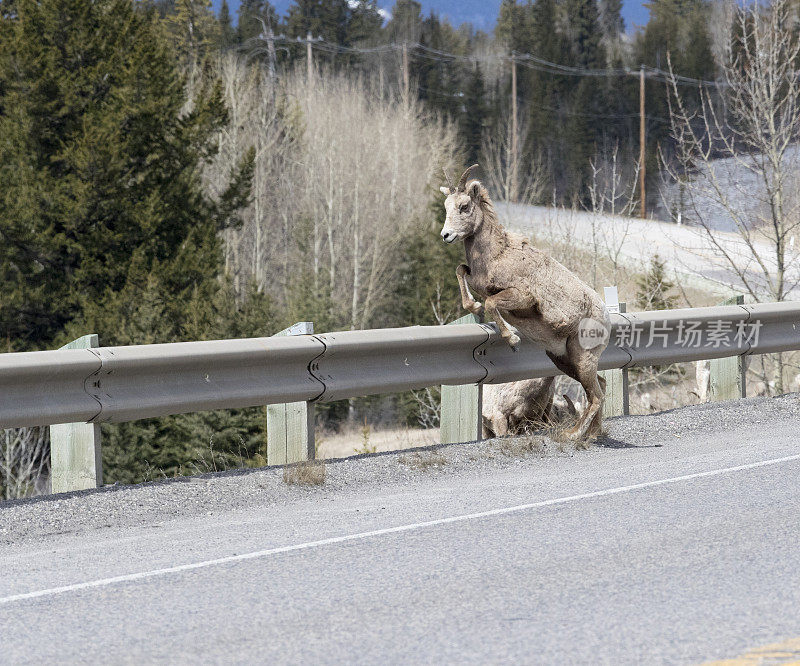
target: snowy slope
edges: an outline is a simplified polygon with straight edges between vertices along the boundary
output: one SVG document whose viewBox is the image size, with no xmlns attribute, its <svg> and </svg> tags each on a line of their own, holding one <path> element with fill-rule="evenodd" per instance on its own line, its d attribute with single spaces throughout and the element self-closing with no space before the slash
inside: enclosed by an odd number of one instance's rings
<svg viewBox="0 0 800 666">
<path fill-rule="evenodd" d="M 713 241 L 701 230 L 695 227 L 666 223 L 661 221 L 606 215 L 599 215 L 567 209 L 499 203 L 497 207 L 501 222 L 510 230 L 548 240 L 573 242 L 585 248 L 597 247 L 601 254 L 619 251 L 620 262 L 634 270 L 642 270 L 654 254 L 658 254 L 684 283 L 690 282 L 699 287 L 725 293 L 732 291 L 744 292 L 742 280 L 723 255 L 729 255 L 736 265 L 752 282 L 763 286 L 764 278 L 745 243 L 737 234 L 721 231 L 715 232 Z M 773 276 L 775 271 L 775 261 L 771 257 L 770 244 L 766 241 L 755 241 L 754 247 Z M 795 252 L 790 263 L 790 278 L 800 282 L 800 259 Z M 794 288 L 793 297 L 800 298 L 800 289 Z"/>
</svg>

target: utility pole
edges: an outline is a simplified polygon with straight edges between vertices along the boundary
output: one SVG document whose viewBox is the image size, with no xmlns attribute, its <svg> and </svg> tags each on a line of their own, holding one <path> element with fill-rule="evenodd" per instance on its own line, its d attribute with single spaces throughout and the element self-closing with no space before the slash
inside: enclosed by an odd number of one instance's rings
<svg viewBox="0 0 800 666">
<path fill-rule="evenodd" d="M 308 31 L 306 40 L 307 48 L 307 79 L 310 86 L 313 77 L 313 70 L 312 47 L 312 35 L 310 31 Z"/>
<path fill-rule="evenodd" d="M 409 73 L 409 63 L 407 42 L 403 42 L 402 49 L 403 88 L 404 98 L 407 102 L 409 99 L 410 88 Z"/>
<path fill-rule="evenodd" d="M 512 113 L 511 142 L 510 189 L 509 195 L 513 203 L 516 201 L 518 193 L 517 188 L 518 157 L 518 125 L 517 92 L 517 76 L 515 55 L 512 51 L 511 60 L 511 97 Z"/>
<path fill-rule="evenodd" d="M 640 65 L 640 72 L 640 153 L 639 157 L 640 193 L 641 198 L 640 207 L 640 216 L 643 220 L 646 216 L 646 201 L 645 178 L 645 78 L 644 65 Z"/>
</svg>

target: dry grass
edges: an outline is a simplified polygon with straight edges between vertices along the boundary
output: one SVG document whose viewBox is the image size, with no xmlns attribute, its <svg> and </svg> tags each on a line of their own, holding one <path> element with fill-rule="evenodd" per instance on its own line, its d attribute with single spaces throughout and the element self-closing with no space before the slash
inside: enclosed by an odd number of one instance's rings
<svg viewBox="0 0 800 666">
<path fill-rule="evenodd" d="M 308 461 L 284 467 L 283 476 L 283 480 L 287 485 L 312 486 L 319 486 L 325 484 L 326 474 L 326 467 L 324 461 Z"/>
<path fill-rule="evenodd" d="M 572 440 L 568 435 L 569 431 L 575 423 L 568 421 L 549 425 L 544 430 L 544 435 L 551 440 L 559 445 L 559 451 L 563 452 L 571 449 L 578 450 L 584 450 L 589 449 L 596 438 L 591 436 L 580 440 Z"/>
<path fill-rule="evenodd" d="M 499 453 L 507 457 L 517 458 L 535 454 L 540 455 L 544 453 L 546 449 L 546 440 L 541 436 L 528 434 L 524 436 L 499 438 L 495 440 L 494 447 Z"/>
<path fill-rule="evenodd" d="M 428 471 L 432 469 L 441 469 L 447 462 L 446 458 L 438 449 L 433 450 L 402 455 L 398 457 L 398 462 L 407 466 L 411 469 L 422 471 Z"/>
<path fill-rule="evenodd" d="M 317 434 L 320 442 L 317 458 L 342 458 L 357 454 L 399 450 L 411 448 L 432 446 L 438 442 L 439 429 L 420 429 L 399 427 L 383 429 L 370 430 L 367 444 L 370 450 L 364 450 L 365 444 L 364 432 L 362 428 L 346 430 L 339 433 L 321 432 Z"/>
<path fill-rule="evenodd" d="M 576 424 L 576 417 L 563 417 L 558 420 L 545 422 L 541 421 L 530 421 L 526 422 L 523 429 L 515 439 L 508 438 L 499 441 L 528 441 L 522 449 L 517 445 L 520 454 L 537 452 L 541 453 L 545 447 L 544 440 L 548 439 L 558 444 L 558 450 L 562 452 L 573 449 L 578 450 L 589 449 L 597 437 L 588 437 L 577 441 L 570 439 L 568 433 Z M 602 429 L 599 437 L 603 437 L 608 434 L 606 430 Z"/>
</svg>

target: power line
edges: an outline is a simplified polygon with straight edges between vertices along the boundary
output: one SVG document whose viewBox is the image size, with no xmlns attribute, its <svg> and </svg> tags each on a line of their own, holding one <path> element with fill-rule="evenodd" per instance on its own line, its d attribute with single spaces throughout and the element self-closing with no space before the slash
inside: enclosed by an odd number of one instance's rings
<svg viewBox="0 0 800 666">
<path fill-rule="evenodd" d="M 532 102 L 526 102 L 526 107 L 540 110 L 549 111 L 567 116 L 582 117 L 617 120 L 623 120 L 639 118 L 640 113 L 596 113 L 572 111 L 564 108 L 558 108 L 543 104 Z M 416 86 L 416 89 L 423 92 L 441 97 L 450 97 L 458 99 L 463 99 L 465 95 L 462 93 L 449 93 L 439 89 L 433 89 L 422 86 Z M 643 117 L 650 122 L 669 124 L 671 120 L 661 117 L 647 114 Z"/>
<path fill-rule="evenodd" d="M 555 75 L 582 77 L 605 77 L 640 76 L 640 70 L 633 70 L 629 68 L 588 68 L 571 66 L 552 62 L 528 53 L 513 55 L 514 61 L 529 69 Z M 407 43 L 408 52 L 413 51 L 416 56 L 439 62 L 490 63 L 502 62 L 506 63 L 511 62 L 511 56 L 501 55 L 456 54 L 443 51 L 418 43 Z M 361 47 L 345 46 L 316 38 L 311 43 L 313 48 L 331 54 L 358 54 L 362 55 L 397 52 L 402 54 L 403 44 L 388 44 L 371 47 Z M 656 68 L 643 66 L 644 78 L 667 83 L 674 79 L 678 85 L 727 86 L 727 82 L 698 79 L 675 74 Z M 274 38 L 276 42 L 305 44 L 307 40 L 293 39 L 280 35 Z"/>
</svg>

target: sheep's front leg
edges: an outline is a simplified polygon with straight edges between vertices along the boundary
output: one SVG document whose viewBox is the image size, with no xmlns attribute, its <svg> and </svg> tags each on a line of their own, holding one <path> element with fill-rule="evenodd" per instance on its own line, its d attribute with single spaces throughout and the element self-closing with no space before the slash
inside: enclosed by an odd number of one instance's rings
<svg viewBox="0 0 800 666">
<path fill-rule="evenodd" d="M 501 310 L 506 311 L 525 309 L 531 306 L 530 298 L 525 298 L 517 288 L 508 288 L 486 298 L 485 305 L 486 314 L 489 319 L 495 321 L 499 329 L 501 337 L 516 351 L 517 347 L 520 342 L 519 336 L 514 333 L 499 311 Z"/>
<path fill-rule="evenodd" d="M 465 277 L 470 274 L 469 267 L 465 264 L 460 264 L 456 270 L 456 274 L 458 279 L 462 300 L 462 307 L 466 310 L 474 315 L 479 317 L 483 316 L 484 310 L 483 305 L 475 300 L 470 290 Z"/>
</svg>

